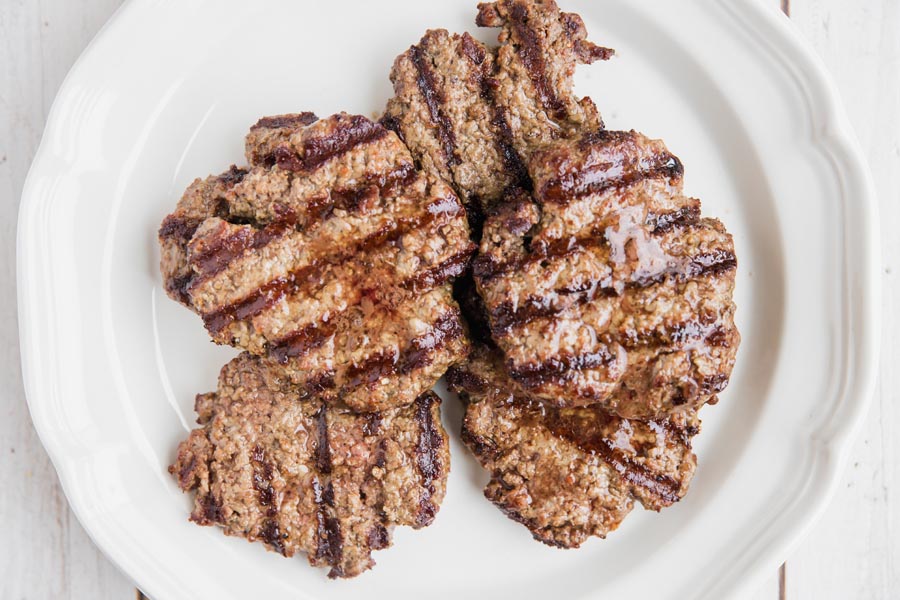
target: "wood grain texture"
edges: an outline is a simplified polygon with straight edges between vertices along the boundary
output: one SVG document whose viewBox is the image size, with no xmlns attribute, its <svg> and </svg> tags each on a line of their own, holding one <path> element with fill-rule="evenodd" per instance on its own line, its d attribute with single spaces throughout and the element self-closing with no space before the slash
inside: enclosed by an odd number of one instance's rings
<svg viewBox="0 0 900 600">
<path fill-rule="evenodd" d="M 0 598 L 13 600 L 76 599 L 118 600 L 134 598 L 134 586 L 108 562 L 87 537 L 69 509 L 55 473 L 31 425 L 22 388 L 17 332 L 15 285 L 16 216 L 23 182 L 42 132 L 46 115 L 58 88 L 70 66 L 122 0 L 92 0 L 88 2 L 17 0 L 0 1 L 0 185 L 0 397 L 2 409 L 0 420 L 0 481 L 5 482 L 0 498 L 0 521 L 3 525 L 0 544 Z"/>
<path fill-rule="evenodd" d="M 826 513 L 811 534 L 788 559 L 787 599 L 793 600 L 845 599 L 900 599 L 900 481 L 900 410 L 898 406 L 900 327 L 895 311 L 900 301 L 900 236 L 900 115 L 900 3 L 896 0 L 867 0 L 855 3 L 842 0 L 791 0 L 792 21 L 820 54 L 838 85 L 851 120 L 870 163 L 880 200 L 884 265 L 883 284 L 883 344 L 879 383 L 873 405 L 837 494 Z"/>
</svg>

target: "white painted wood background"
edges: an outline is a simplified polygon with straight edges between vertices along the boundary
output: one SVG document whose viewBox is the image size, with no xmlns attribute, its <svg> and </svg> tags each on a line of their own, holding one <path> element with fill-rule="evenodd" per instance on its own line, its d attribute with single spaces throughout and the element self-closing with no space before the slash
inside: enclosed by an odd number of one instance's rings
<svg viewBox="0 0 900 600">
<path fill-rule="evenodd" d="M 835 78 L 874 173 L 880 199 L 883 228 L 885 339 L 877 396 L 837 495 L 823 519 L 754 596 L 755 600 L 802 599 L 900 599 L 900 436 L 897 364 L 900 353 L 900 326 L 893 310 L 900 298 L 897 271 L 900 251 L 900 0 L 760 0 L 788 13 L 801 34 L 813 44 Z M 22 388 L 17 333 L 15 285 L 15 234 L 20 192 L 53 99 L 69 67 L 122 0 L 0 0 L 0 297 L 0 538 L 0 600 L 61 599 L 121 600 L 135 598 L 134 586 L 97 551 L 69 510 L 54 471 L 31 426 Z"/>
</svg>

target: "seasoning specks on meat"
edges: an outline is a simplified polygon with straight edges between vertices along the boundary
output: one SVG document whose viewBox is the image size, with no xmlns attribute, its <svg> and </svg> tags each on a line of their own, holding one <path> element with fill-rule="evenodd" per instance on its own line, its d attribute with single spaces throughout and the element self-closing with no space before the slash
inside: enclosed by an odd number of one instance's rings
<svg viewBox="0 0 900 600">
<path fill-rule="evenodd" d="M 488 48 L 466 33 L 461 35 L 430 29 L 418 43 L 396 59 L 391 74 L 395 95 L 388 103 L 383 122 L 399 133 L 423 168 L 452 183 L 473 214 L 495 204 L 511 186 L 529 189 L 532 184 L 524 163 L 531 151 L 543 143 L 581 131 L 602 130 L 602 121 L 590 98 L 576 99 L 572 91 L 572 79 L 576 65 L 610 57 L 612 52 L 589 43 L 579 16 L 560 12 L 555 2 L 531 2 L 523 0 L 506 0 L 479 6 L 478 25 L 502 28 L 499 48 Z"/>
<path fill-rule="evenodd" d="M 219 525 L 226 534 L 264 542 L 269 548 L 287 557 L 304 551 L 311 565 L 330 568 L 329 577 L 352 577 L 372 567 L 371 552 L 391 545 L 391 531 L 396 524 L 419 528 L 431 524 L 444 496 L 449 468 L 448 438 L 440 423 L 439 398 L 428 391 L 408 406 L 375 414 L 358 414 L 314 400 L 299 400 L 296 387 L 288 381 L 280 367 L 262 358 L 243 353 L 222 369 L 217 393 L 198 395 L 197 406 L 200 424 L 179 447 L 177 459 L 169 469 L 183 490 L 195 492 L 191 519 L 201 525 Z"/>
<path fill-rule="evenodd" d="M 524 393 L 506 374 L 500 356 L 481 345 L 474 350 L 467 363 L 453 367 L 448 374 L 449 387 L 467 401 L 462 433 L 463 441 L 492 476 L 483 493 L 509 517 L 526 526 L 537 540 L 560 548 L 575 548 L 592 536 L 604 537 L 616 529 L 638 500 L 646 509 L 658 511 L 680 500 L 686 492 L 696 466 L 696 458 L 691 451 L 691 438 L 699 432 L 699 421 L 693 411 L 660 420 L 632 421 L 613 416 L 596 406 L 576 408 L 551 408 Z"/>
<path fill-rule="evenodd" d="M 728 383 L 740 337 L 734 325 L 733 287 L 736 262 L 732 238 L 717 220 L 700 218 L 700 202 L 682 194 L 682 163 L 661 144 L 634 132 L 601 131 L 549 144 L 531 154 L 528 165 L 534 181 L 534 195 L 516 191 L 486 217 L 479 254 L 472 269 L 489 323 L 493 340 L 503 352 L 511 377 L 532 396 L 560 406 L 602 405 L 605 409 L 626 418 L 658 418 L 684 408 L 701 406 Z"/>
<path fill-rule="evenodd" d="M 248 134 L 246 152 L 251 168 L 193 183 L 159 233 L 163 251 L 162 267 L 169 294 L 198 312 L 213 339 L 280 362 L 294 383 L 315 393 L 327 390 L 355 410 L 370 411 L 407 404 L 435 383 L 449 365 L 463 357 L 468 348 L 448 283 L 464 272 L 473 251 L 464 210 L 452 188 L 432 176 L 418 172 L 410 153 L 394 133 L 363 117 L 341 114 L 320 120 L 310 113 L 262 118 Z"/>
</svg>

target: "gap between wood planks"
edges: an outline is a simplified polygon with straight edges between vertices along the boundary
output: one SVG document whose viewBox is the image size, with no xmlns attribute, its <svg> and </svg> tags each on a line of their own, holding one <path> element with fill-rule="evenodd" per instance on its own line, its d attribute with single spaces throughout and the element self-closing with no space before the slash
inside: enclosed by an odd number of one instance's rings
<svg viewBox="0 0 900 600">
<path fill-rule="evenodd" d="M 786 600 L 786 562 L 780 566 L 778 573 L 778 600 Z M 781 8 L 785 15 L 790 19 L 790 0 L 781 0 Z"/>
</svg>

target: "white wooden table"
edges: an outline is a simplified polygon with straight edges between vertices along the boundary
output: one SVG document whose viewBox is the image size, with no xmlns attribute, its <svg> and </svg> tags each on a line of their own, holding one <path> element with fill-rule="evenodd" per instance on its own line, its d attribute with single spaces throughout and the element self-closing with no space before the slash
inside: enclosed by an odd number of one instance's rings
<svg viewBox="0 0 900 600">
<path fill-rule="evenodd" d="M 900 299 L 900 282 L 895 271 L 900 254 L 900 33 L 900 0 L 762 0 L 784 11 L 818 51 L 835 78 L 873 170 L 881 203 L 884 268 L 884 347 L 878 392 L 839 491 L 823 519 L 755 596 L 759 599 L 900 599 L 900 411 L 896 365 L 900 343 L 900 326 L 893 310 Z M 30 423 L 21 382 L 16 317 L 15 266 L 15 234 L 20 192 L 53 99 L 69 67 L 122 0 L 0 0 L 0 411 L 0 593 L 0 599 L 134 599 L 135 587 L 98 552 L 70 512 L 54 471 Z"/>
</svg>

